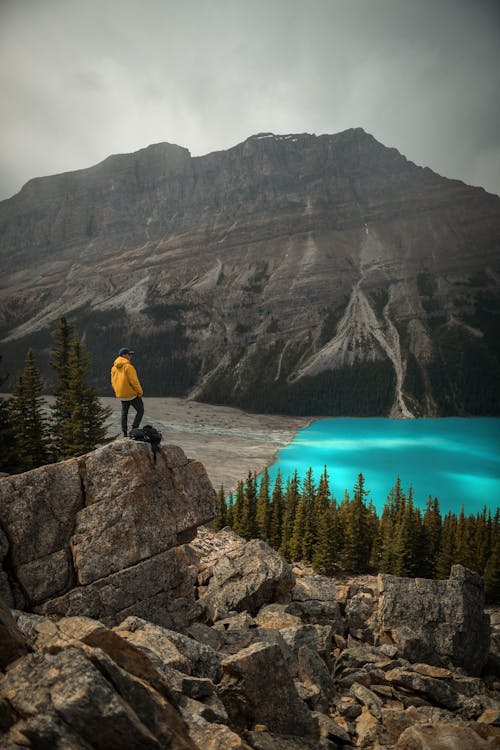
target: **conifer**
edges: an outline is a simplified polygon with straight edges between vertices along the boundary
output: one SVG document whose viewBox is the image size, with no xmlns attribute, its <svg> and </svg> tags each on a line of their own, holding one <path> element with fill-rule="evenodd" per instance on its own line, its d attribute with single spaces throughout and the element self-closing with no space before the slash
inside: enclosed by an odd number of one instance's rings
<svg viewBox="0 0 500 750">
<path fill-rule="evenodd" d="M 314 570 L 318 573 L 324 575 L 332 575 L 335 569 L 336 551 L 335 509 L 333 504 L 323 509 L 317 523 L 317 539 L 314 548 L 312 560 Z"/>
<path fill-rule="evenodd" d="M 36 366 L 33 350 L 29 348 L 26 357 L 24 370 L 17 377 L 12 397 L 9 402 L 10 419 L 15 437 L 17 470 L 24 471 L 49 463 L 50 459 L 47 419 L 44 410 L 44 402 L 42 396 L 43 382 Z"/>
<path fill-rule="evenodd" d="M 73 333 L 65 318 L 61 318 L 59 328 L 54 332 L 55 345 L 52 352 L 51 363 L 56 373 L 57 383 L 55 390 L 56 399 L 53 409 L 53 427 L 55 454 L 57 458 L 66 458 L 88 452 L 106 440 L 106 423 L 112 410 L 102 406 L 96 391 L 87 381 L 90 364 L 89 356 L 77 333 Z"/>
<path fill-rule="evenodd" d="M 365 504 L 365 497 L 369 494 L 365 487 L 365 480 L 363 474 L 359 473 L 353 492 L 353 498 L 349 504 L 346 516 L 344 547 L 344 556 L 346 567 L 356 573 L 364 572 L 368 570 L 373 541 L 367 508 Z"/>
<path fill-rule="evenodd" d="M 281 538 L 283 514 L 283 493 L 281 473 L 278 467 L 271 499 L 271 513 L 269 539 L 270 544 L 275 550 L 279 549 Z"/>
<path fill-rule="evenodd" d="M 15 438 L 11 417 L 9 405 L 9 399 L 0 396 L 0 471 L 10 473 L 16 470 L 16 461 Z M 8 378 L 6 375 L 0 374 L 0 391 Z M 0 363 L 2 358 L 0 355 Z"/>
<path fill-rule="evenodd" d="M 435 576 L 437 559 L 440 545 L 442 522 L 438 499 L 429 496 L 426 504 L 426 508 L 423 519 L 424 554 L 422 562 L 422 571 L 421 573 L 423 577 L 434 578 Z"/>
<path fill-rule="evenodd" d="M 226 524 L 229 528 L 233 529 L 234 499 L 232 493 L 228 496 L 227 501 Z"/>
<path fill-rule="evenodd" d="M 239 480 L 237 484 L 235 501 L 232 510 L 232 527 L 235 533 L 243 537 L 243 520 L 245 496 L 244 485 L 243 481 Z"/>
<path fill-rule="evenodd" d="M 443 524 L 440 542 L 440 546 L 436 562 L 436 577 L 439 579 L 445 579 L 449 577 L 451 566 L 454 562 L 455 548 L 455 540 L 457 524 L 457 519 L 455 515 L 449 512 L 445 516 Z"/>
<path fill-rule="evenodd" d="M 214 520 L 213 525 L 214 530 L 218 531 L 223 528 L 227 525 L 227 508 L 224 488 L 222 483 L 218 492 L 218 496 L 220 505 L 220 512 L 216 519 Z"/>
<path fill-rule="evenodd" d="M 312 468 L 308 468 L 302 487 L 301 500 L 300 504 L 303 517 L 302 524 L 301 548 L 299 557 L 308 562 L 312 561 L 313 552 L 317 537 L 317 523 L 318 519 L 315 514 L 316 504 L 316 491 Z"/>
<path fill-rule="evenodd" d="M 256 509 L 257 498 L 256 491 L 256 475 L 249 471 L 244 488 L 243 503 L 241 519 L 240 523 L 241 527 L 240 535 L 247 539 L 253 538 L 257 536 Z"/>
<path fill-rule="evenodd" d="M 282 556 L 290 562 L 292 560 L 290 546 L 293 533 L 297 508 L 299 500 L 300 484 L 297 470 L 295 470 L 292 478 L 288 477 L 286 482 L 281 540 L 279 551 Z"/>
<path fill-rule="evenodd" d="M 269 492 L 269 476 L 268 469 L 265 468 L 261 478 L 257 500 L 256 509 L 256 529 L 258 537 L 266 542 L 269 540 L 270 526 L 270 516 L 271 510 Z"/>
</svg>

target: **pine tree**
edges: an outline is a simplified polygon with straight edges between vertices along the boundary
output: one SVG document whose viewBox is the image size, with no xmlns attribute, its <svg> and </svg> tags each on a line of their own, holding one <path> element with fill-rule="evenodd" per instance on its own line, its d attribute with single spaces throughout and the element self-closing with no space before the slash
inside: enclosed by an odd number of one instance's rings
<svg viewBox="0 0 500 750">
<path fill-rule="evenodd" d="M 36 366 L 33 350 L 29 349 L 26 357 L 24 371 L 17 377 L 12 397 L 9 402 L 10 418 L 16 440 L 16 457 L 19 470 L 24 471 L 46 464 L 50 461 L 47 421 L 44 411 L 44 402 L 42 396 L 43 382 Z"/>
<path fill-rule="evenodd" d="M 237 482 L 236 496 L 233 508 L 233 522 L 232 527 L 234 532 L 243 537 L 243 518 L 245 497 L 244 484 L 242 480 Z"/>
<path fill-rule="evenodd" d="M 220 505 L 220 513 L 218 517 L 214 520 L 213 525 L 214 530 L 218 531 L 223 528 L 227 525 L 227 508 L 225 494 L 223 485 L 221 484 L 218 494 Z"/>
<path fill-rule="evenodd" d="M 497 509 L 492 526 L 492 534 L 490 544 L 490 554 L 485 566 L 483 576 L 486 602 L 491 603 L 500 604 L 500 509 Z"/>
<path fill-rule="evenodd" d="M 282 531 L 279 553 L 288 561 L 292 561 L 290 545 L 293 533 L 297 508 L 299 501 L 300 483 L 296 469 L 292 477 L 287 479 L 285 492 Z"/>
<path fill-rule="evenodd" d="M 301 541 L 301 548 L 299 557 L 308 562 L 312 561 L 313 552 L 317 537 L 317 518 L 315 514 L 316 504 L 316 490 L 314 481 L 312 468 L 308 468 L 302 487 L 300 506 L 301 512 L 303 516 L 302 525 L 303 525 Z"/>
<path fill-rule="evenodd" d="M 234 520 L 234 499 L 232 493 L 227 497 L 227 502 L 226 525 L 232 529 L 233 529 Z"/>
<path fill-rule="evenodd" d="M 249 471 L 244 488 L 243 504 L 240 524 L 241 528 L 240 535 L 247 539 L 257 537 L 256 508 L 257 499 L 256 490 L 256 475 Z"/>
<path fill-rule="evenodd" d="M 387 498 L 380 520 L 376 553 L 376 566 L 380 572 L 385 573 L 395 574 L 396 567 L 395 556 L 395 548 L 397 537 L 397 528 L 401 518 L 402 509 L 405 503 L 405 495 L 402 488 L 400 477 L 397 476 L 396 481 Z"/>
<path fill-rule="evenodd" d="M 413 500 L 411 492 L 410 492 L 405 504 L 401 519 L 397 527 L 396 541 L 394 551 L 394 571 L 395 575 L 406 577 L 412 577 L 418 575 L 418 570 L 422 556 L 421 550 L 422 542 L 422 525 L 420 512 L 413 504 Z"/>
<path fill-rule="evenodd" d="M 14 472 L 16 468 L 16 457 L 15 436 L 11 419 L 11 414 L 9 406 L 9 399 L 0 396 L 0 471 L 10 473 Z M 7 376 L 0 374 L 0 391 L 7 380 Z M 0 363 L 2 358 L 0 355 Z"/>
<path fill-rule="evenodd" d="M 110 409 L 103 407 L 95 389 L 87 383 L 87 379 L 90 363 L 89 357 L 77 334 L 73 334 L 66 320 L 62 318 L 59 327 L 54 334 L 56 343 L 52 353 L 51 362 L 58 379 L 55 391 L 56 399 L 53 409 L 53 429 L 56 458 L 66 458 L 88 452 L 106 440 L 106 423 L 111 413 Z"/>
<path fill-rule="evenodd" d="M 266 542 L 269 540 L 270 526 L 270 516 L 271 510 L 269 494 L 269 476 L 268 469 L 265 468 L 261 478 L 256 507 L 256 529 L 258 537 Z"/>
<path fill-rule="evenodd" d="M 333 503 L 322 510 L 317 522 L 317 537 L 313 552 L 312 561 L 314 569 L 317 573 L 324 575 L 332 575 L 335 569 L 336 551 L 335 508 Z"/>
<path fill-rule="evenodd" d="M 473 516 L 465 517 L 465 510 L 462 503 L 460 514 L 457 522 L 453 563 L 462 565 L 473 570 L 477 570 L 477 560 L 473 546 L 473 541 L 475 533 L 475 522 Z"/>
<path fill-rule="evenodd" d="M 455 515 L 449 512 L 445 516 L 443 524 L 440 542 L 440 546 L 436 562 L 436 577 L 439 579 L 445 579 L 449 577 L 451 566 L 454 562 L 455 548 L 455 542 L 457 523 L 457 519 Z"/>
<path fill-rule="evenodd" d="M 270 545 L 275 549 L 279 549 L 281 540 L 283 513 L 283 493 L 281 473 L 278 467 L 278 469 L 271 498 L 271 514 L 269 540 Z"/>
<path fill-rule="evenodd" d="M 439 502 L 437 498 L 432 498 L 429 496 L 423 518 L 424 550 L 422 577 L 435 578 L 437 560 L 440 544 L 442 524 L 441 514 L 439 508 Z"/>
<path fill-rule="evenodd" d="M 369 494 L 365 487 L 364 475 L 360 473 L 354 487 L 353 498 L 350 503 L 346 517 L 344 548 L 345 563 L 348 569 L 358 573 L 364 572 L 368 570 L 373 541 L 368 511 L 365 504 L 365 497 Z"/>
</svg>

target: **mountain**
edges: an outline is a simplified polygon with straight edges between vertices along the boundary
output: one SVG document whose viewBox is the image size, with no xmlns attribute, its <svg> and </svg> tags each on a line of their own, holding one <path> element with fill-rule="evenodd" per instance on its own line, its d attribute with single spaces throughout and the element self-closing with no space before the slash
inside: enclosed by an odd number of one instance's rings
<svg viewBox="0 0 500 750">
<path fill-rule="evenodd" d="M 63 313 L 80 330 L 92 355 L 95 379 L 104 394 L 110 392 L 107 373 L 118 348 L 127 344 L 137 351 L 136 361 L 146 395 L 179 395 L 256 410 L 302 414 L 422 416 L 500 414 L 500 198 L 413 164 L 393 148 L 388 148 L 358 127 L 332 136 L 259 134 L 230 149 L 195 158 L 183 147 L 162 142 L 132 154 L 112 156 L 90 169 L 30 180 L 17 195 L 0 203 L 0 259 L 4 270 L 0 290 L 0 349 L 4 371 L 20 369 L 26 348 L 33 345 L 45 375 L 52 331 Z"/>
</svg>

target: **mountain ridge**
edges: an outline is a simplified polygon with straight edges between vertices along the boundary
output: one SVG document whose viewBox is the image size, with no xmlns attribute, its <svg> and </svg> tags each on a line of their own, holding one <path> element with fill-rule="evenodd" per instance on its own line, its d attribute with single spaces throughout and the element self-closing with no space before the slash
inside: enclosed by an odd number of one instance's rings
<svg viewBox="0 0 500 750">
<path fill-rule="evenodd" d="M 440 176 L 428 168 L 417 166 L 358 127 L 333 135 L 259 133 L 227 150 L 194 157 L 183 147 L 167 143 L 153 144 L 130 155 L 113 155 L 91 168 L 32 180 L 14 197 L 0 203 L 0 256 L 10 269 L 0 290 L 0 338 L 8 359 L 19 363 L 21 345 L 35 345 L 44 361 L 49 343 L 48 330 L 64 313 L 83 331 L 94 355 L 100 360 L 128 338 L 145 355 L 146 383 L 151 395 L 183 395 L 257 410 L 317 414 L 356 413 L 401 416 L 500 413 L 499 395 L 493 381 L 500 373 L 500 351 L 496 341 L 500 316 L 500 197 Z M 96 371 L 97 381 L 103 389 L 107 379 Z M 462 357 L 462 373 L 457 372 L 456 358 Z"/>
</svg>

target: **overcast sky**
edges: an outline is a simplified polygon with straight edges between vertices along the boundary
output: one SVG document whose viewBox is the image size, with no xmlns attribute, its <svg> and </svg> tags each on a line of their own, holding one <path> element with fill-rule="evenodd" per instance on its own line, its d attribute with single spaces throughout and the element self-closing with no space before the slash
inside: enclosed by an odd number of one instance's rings
<svg viewBox="0 0 500 750">
<path fill-rule="evenodd" d="M 194 156 L 230 147 L 257 132 L 330 134 L 359 125 L 387 146 L 393 146 L 415 163 L 500 194 L 500 0 L 196 0 L 0 0 L 0 199 L 13 195 L 32 177 L 89 167 L 112 154 L 134 151 L 156 142 L 166 141 L 187 147 Z"/>
</svg>

